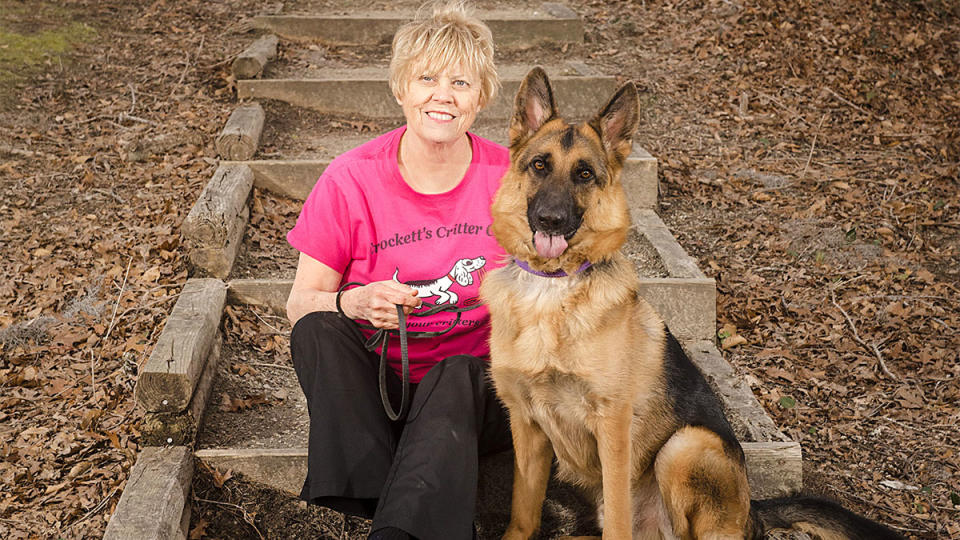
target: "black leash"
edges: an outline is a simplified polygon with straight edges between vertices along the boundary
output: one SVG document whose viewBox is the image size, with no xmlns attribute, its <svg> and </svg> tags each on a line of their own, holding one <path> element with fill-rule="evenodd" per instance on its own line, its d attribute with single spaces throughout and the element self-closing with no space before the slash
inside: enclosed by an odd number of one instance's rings
<svg viewBox="0 0 960 540">
<path fill-rule="evenodd" d="M 456 319 L 452 321 L 448 327 L 440 331 L 406 331 L 406 316 L 401 305 L 396 305 L 399 319 L 399 328 L 395 330 L 389 330 L 361 323 L 355 323 L 362 328 L 375 331 L 365 343 L 363 347 L 372 352 L 382 345 L 379 368 L 379 385 L 382 403 L 389 420 L 395 421 L 405 416 L 408 412 L 409 396 L 409 373 L 408 338 L 429 338 L 443 335 L 451 331 L 461 319 L 461 313 L 474 309 L 480 306 L 479 302 L 473 305 L 461 308 L 453 304 L 445 304 L 437 305 L 426 302 L 422 302 L 428 309 L 409 314 L 414 317 L 425 317 L 441 312 L 456 312 Z M 400 339 L 402 371 L 402 393 L 400 411 L 394 411 L 389 401 L 386 384 L 387 354 L 387 348 L 391 334 L 398 334 Z M 335 302 L 338 313 L 343 317 L 347 317 L 341 307 L 340 298 L 348 287 L 365 285 L 359 282 L 349 282 L 342 285 L 337 293 Z"/>
</svg>

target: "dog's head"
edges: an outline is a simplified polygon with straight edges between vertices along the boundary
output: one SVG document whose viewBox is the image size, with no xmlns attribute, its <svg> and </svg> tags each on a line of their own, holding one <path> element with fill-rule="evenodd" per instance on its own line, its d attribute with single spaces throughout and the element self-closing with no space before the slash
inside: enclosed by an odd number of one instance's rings
<svg viewBox="0 0 960 540">
<path fill-rule="evenodd" d="M 558 115 L 549 80 L 540 67 L 533 69 L 525 78 L 516 97 L 514 114 L 510 126 L 511 168 L 503 179 L 492 206 L 494 236 L 505 250 L 537 270 L 549 272 L 561 270 L 571 273 L 585 262 L 599 263 L 617 252 L 625 241 L 630 222 L 629 212 L 620 178 L 621 171 L 632 146 L 632 136 L 637 127 L 639 103 L 636 87 L 631 81 L 620 88 L 593 119 L 577 125 L 570 125 Z"/>
</svg>

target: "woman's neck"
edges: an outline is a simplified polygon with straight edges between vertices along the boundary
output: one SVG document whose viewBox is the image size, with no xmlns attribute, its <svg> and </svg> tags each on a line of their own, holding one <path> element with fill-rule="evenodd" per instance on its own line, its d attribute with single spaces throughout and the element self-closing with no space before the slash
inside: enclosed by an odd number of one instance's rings
<svg viewBox="0 0 960 540">
<path fill-rule="evenodd" d="M 472 159 L 472 147 L 469 137 L 465 134 L 452 143 L 435 143 L 423 140 L 407 132 L 402 136 L 397 159 L 401 174 L 408 185 L 415 191 L 425 194 L 434 194 L 447 192 L 459 184 L 468 169 Z"/>
</svg>

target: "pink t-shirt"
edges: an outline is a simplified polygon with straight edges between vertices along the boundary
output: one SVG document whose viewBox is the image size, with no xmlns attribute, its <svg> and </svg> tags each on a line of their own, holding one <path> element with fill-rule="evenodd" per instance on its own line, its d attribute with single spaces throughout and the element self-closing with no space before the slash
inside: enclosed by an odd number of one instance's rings
<svg viewBox="0 0 960 540">
<path fill-rule="evenodd" d="M 463 179 L 454 189 L 442 194 L 421 194 L 410 188 L 400 174 L 397 162 L 399 142 L 406 128 L 401 127 L 341 155 L 328 166 L 307 199 L 295 226 L 287 235 L 288 242 L 296 249 L 325 264 L 343 275 L 341 283 L 356 281 L 363 283 L 392 279 L 414 286 L 423 300 L 432 304 L 455 304 L 464 308 L 479 302 L 479 282 L 486 272 L 503 265 L 504 254 L 489 229 L 491 222 L 490 203 L 509 162 L 508 149 L 470 133 L 472 161 Z M 429 369 L 444 358 L 460 353 L 488 358 L 489 316 L 486 306 L 461 313 L 461 319 L 454 329 L 440 337 L 408 340 L 411 382 L 419 382 Z M 427 318 L 407 317 L 408 331 L 436 331 L 446 329 L 455 318 L 454 313 L 439 313 Z M 401 369 L 399 338 L 392 336 L 388 350 L 389 365 L 399 374 Z"/>
</svg>

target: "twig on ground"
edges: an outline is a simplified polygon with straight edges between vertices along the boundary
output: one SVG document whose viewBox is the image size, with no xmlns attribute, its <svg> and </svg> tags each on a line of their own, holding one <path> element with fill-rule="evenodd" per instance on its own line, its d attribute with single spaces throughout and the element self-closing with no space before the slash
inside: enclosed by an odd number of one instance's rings
<svg viewBox="0 0 960 540">
<path fill-rule="evenodd" d="M 4 153 L 29 158 L 46 156 L 47 154 L 39 152 L 17 148 L 4 144 L 0 144 L 0 154 Z"/>
<path fill-rule="evenodd" d="M 768 100 L 783 109 L 784 111 L 789 113 L 794 116 L 790 120 L 796 119 L 810 127 L 812 127 L 812 125 L 801 117 L 796 115 L 791 109 L 782 102 L 776 98 L 770 95 L 763 92 L 757 92 L 759 96 Z"/>
<path fill-rule="evenodd" d="M 231 63 L 236 59 L 232 56 L 231 56 L 226 59 L 222 61 L 213 64 L 198 66 L 198 69 L 202 71 L 207 71 L 215 69 Z"/>
<path fill-rule="evenodd" d="M 873 118 L 879 120 L 883 120 L 873 113 L 864 109 L 840 95 L 829 87 L 824 87 L 827 91 L 844 103 L 861 112 Z"/>
<path fill-rule="evenodd" d="M 121 315 L 117 318 L 121 320 L 127 315 L 133 312 L 149 309 L 157 305 L 165 302 L 171 299 L 178 297 L 180 293 L 175 293 L 177 294 L 167 295 L 162 297 L 154 301 L 144 305 L 140 305 L 129 308 L 120 314 Z M 183 284 L 175 284 L 177 287 Z"/>
<path fill-rule="evenodd" d="M 98 188 L 93 188 L 92 191 L 98 193 L 109 196 L 116 200 L 118 202 L 125 205 L 126 201 L 121 198 L 111 191 L 109 190 Z"/>
<path fill-rule="evenodd" d="M 254 309 L 251 310 L 258 319 L 270 328 L 275 331 L 277 335 L 281 335 L 285 336 L 289 335 L 289 332 L 284 332 L 272 325 L 268 322 Z"/>
<path fill-rule="evenodd" d="M 249 364 L 254 366 L 261 367 L 268 367 L 284 369 L 290 370 L 294 370 L 295 368 L 288 366 L 277 364 L 258 362 L 250 362 Z"/>
<path fill-rule="evenodd" d="M 847 313 L 837 302 L 835 297 L 835 293 L 831 288 L 831 300 L 834 306 L 842 313 L 852 330 L 854 339 L 864 347 L 874 352 L 878 360 L 879 365 L 883 373 L 893 380 L 901 380 L 897 376 L 892 373 L 887 367 L 881 353 L 876 345 L 867 344 L 860 336 L 854 323 Z"/>
<path fill-rule="evenodd" d="M 130 109 L 128 113 L 128 114 L 132 114 L 135 110 L 136 104 L 136 93 L 132 83 L 128 83 L 129 90 L 130 88 L 132 101 Z"/>
<path fill-rule="evenodd" d="M 128 120 L 132 121 L 146 124 L 151 125 L 155 127 L 159 127 L 159 124 L 153 121 L 135 116 L 125 113 L 121 112 L 118 116 L 118 122 L 123 122 L 124 120 Z"/>
<path fill-rule="evenodd" d="M 91 382 L 91 398 L 95 399 L 96 394 L 95 371 L 95 365 L 96 363 L 93 351 L 90 349 L 90 360 Z"/>
<path fill-rule="evenodd" d="M 205 38 L 202 34 L 198 48 L 192 60 L 188 55 L 187 62 L 181 75 L 178 81 L 174 86 L 170 93 L 169 98 L 172 98 L 174 94 L 182 84 L 185 77 L 194 64 L 194 63 L 199 56 L 203 48 Z"/>
<path fill-rule="evenodd" d="M 119 293 L 116 298 L 111 320 L 107 330 L 101 341 L 100 351 L 97 358 L 96 362 L 98 362 L 102 359 L 103 351 L 110 334 L 113 330 L 120 301 L 126 285 L 133 259 L 133 256 L 131 256 L 126 269 Z M 90 368 L 93 369 L 93 363 Z M 93 362 L 92 357 L 91 360 Z"/>
<path fill-rule="evenodd" d="M 806 163 L 802 172 L 798 180 L 803 180 L 806 174 L 813 155 L 819 133 L 826 116 L 826 114 L 822 115 L 822 116 L 815 133 L 813 139 Z"/>
<path fill-rule="evenodd" d="M 255 531 L 261 540 L 265 540 L 265 538 L 255 525 L 253 519 L 242 506 L 233 503 L 229 503 L 201 498 L 195 496 L 194 500 L 201 502 L 213 504 L 237 509 L 242 513 L 242 517 Z"/>
<path fill-rule="evenodd" d="M 86 514 L 76 521 L 69 525 L 68 529 L 72 530 L 76 526 L 80 524 L 92 516 L 101 511 L 117 492 L 120 486 L 116 487 L 103 499 L 92 509 Z"/>
</svg>

